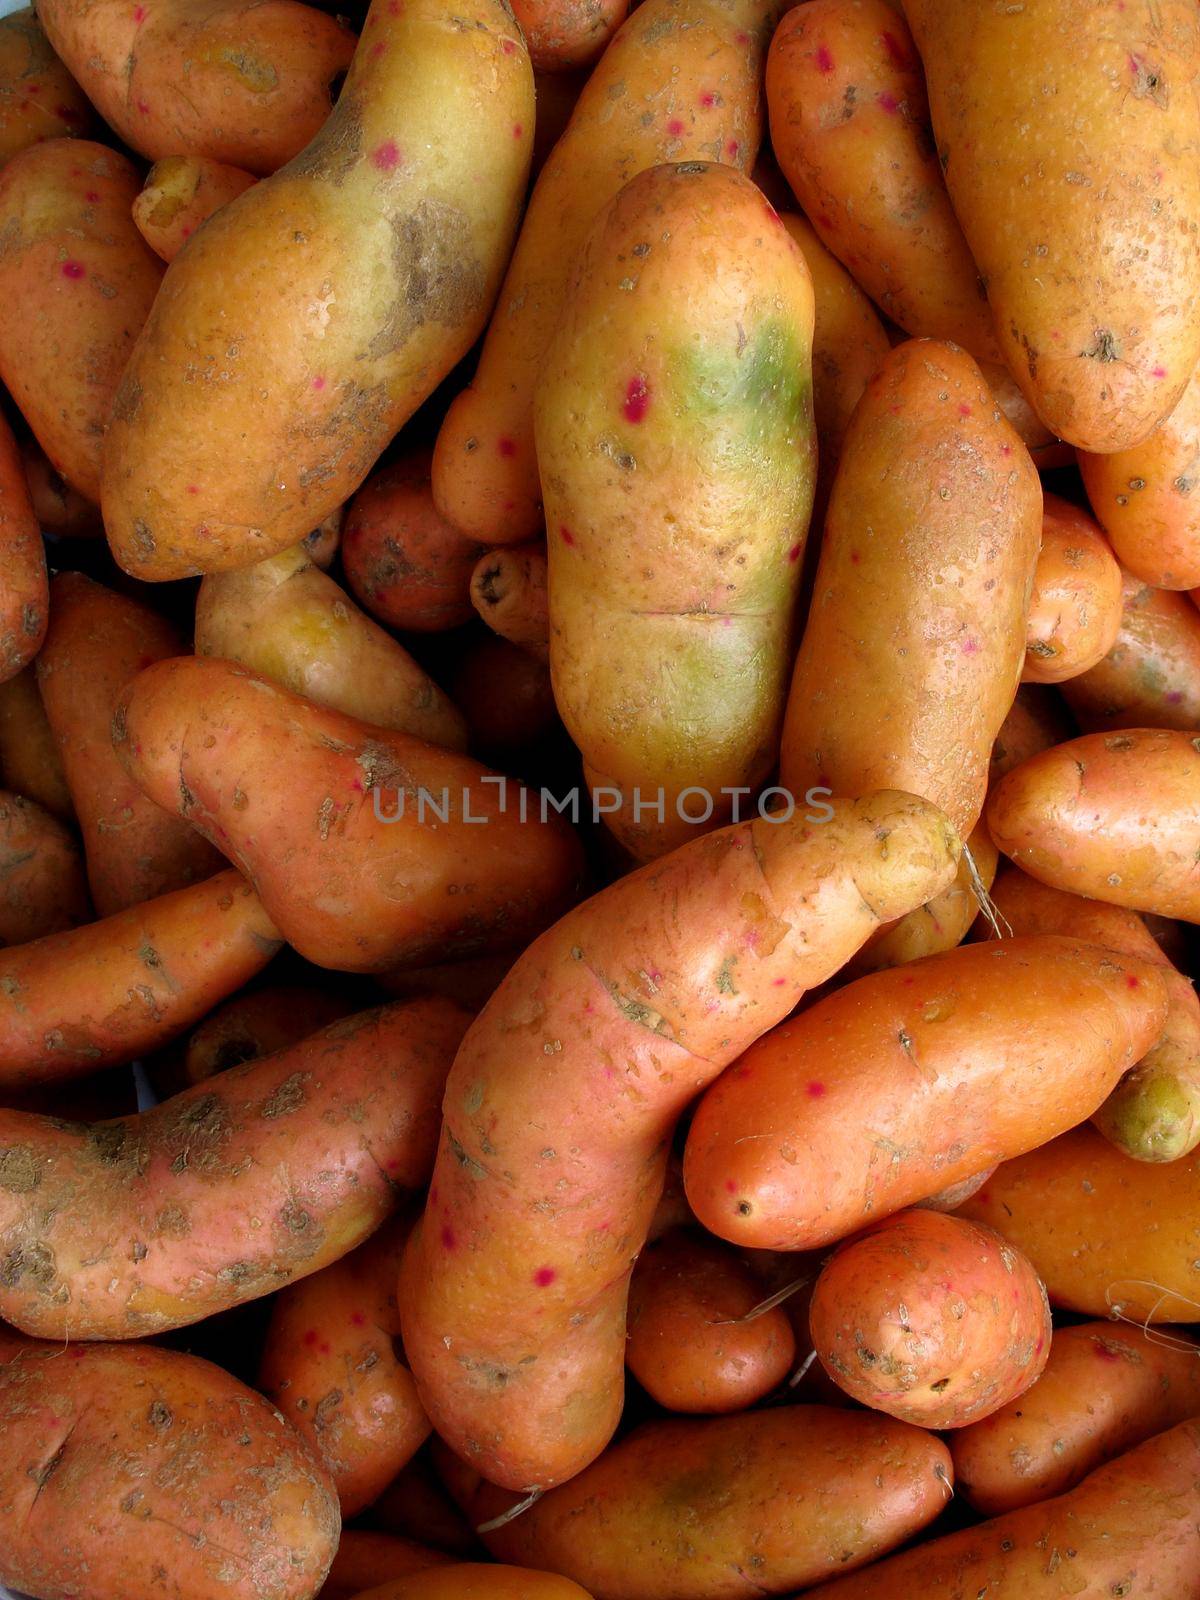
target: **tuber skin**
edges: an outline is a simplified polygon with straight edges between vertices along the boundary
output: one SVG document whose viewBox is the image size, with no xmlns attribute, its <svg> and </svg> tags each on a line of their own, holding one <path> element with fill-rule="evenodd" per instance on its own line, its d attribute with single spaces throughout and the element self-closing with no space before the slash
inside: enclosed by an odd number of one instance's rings
<svg viewBox="0 0 1200 1600">
<path fill-rule="evenodd" d="M 560 315 L 570 305 L 571 266 L 598 213 L 638 174 L 661 163 L 722 160 L 747 174 L 753 166 L 762 136 L 762 62 L 780 0 L 644 0 L 620 28 L 583 89 L 566 129 L 548 158 L 533 190 L 472 382 L 452 403 L 438 434 L 433 457 L 433 495 L 441 514 L 480 545 L 521 544 L 539 536 L 544 526 L 532 400 L 540 366 Z"/>
<path fill-rule="evenodd" d="M 943 809 L 963 838 L 973 830 L 984 804 L 990 752 L 1016 691 L 1025 657 L 1027 619 L 1042 526 L 1042 489 L 1028 452 L 997 406 L 978 366 L 956 345 L 918 338 L 895 347 L 869 383 L 851 419 L 833 483 L 810 610 L 793 670 L 780 751 L 780 782 L 796 795 L 825 783 L 837 793 L 862 793 L 887 785 L 920 794 Z"/>
<path fill-rule="evenodd" d="M 0 1110 L 0 1316 L 26 1333 L 45 1338 L 134 1339 L 189 1325 L 318 1272 L 363 1242 L 395 1208 L 397 1191 L 417 1189 L 427 1180 L 436 1146 L 441 1088 L 469 1016 L 448 1000 L 401 1002 L 346 1019 L 271 1057 L 236 1068 L 132 1118 L 83 1126 L 13 1110 Z"/>
<path fill-rule="evenodd" d="M 1200 610 L 1194 602 L 1199 590 L 1190 596 L 1152 587 L 1122 571 L 1122 610 L 1115 642 L 1101 661 L 1063 686 L 1063 695 L 1082 732 L 1160 727 L 1192 732 L 1200 727 Z"/>
<path fill-rule="evenodd" d="M 258 897 L 238 872 L 227 870 L 208 879 L 90 923 L 0 951 L 0 1086 L 25 1087 L 76 1077 L 133 1060 L 170 1041 L 259 972 L 281 948 L 281 938 Z"/>
<path fill-rule="evenodd" d="M 212 0 L 199 7 L 190 0 L 149 0 L 132 6 L 125 0 L 38 0 L 37 13 L 55 49 L 110 127 L 129 146 L 152 161 L 175 156 L 197 156 L 241 167 L 254 174 L 270 173 L 297 154 L 316 135 L 331 113 L 336 88 L 351 61 L 356 40 L 349 28 L 317 8 L 287 0 Z"/>
<path fill-rule="evenodd" d="M 343 589 L 311 559 L 302 543 L 246 568 L 208 575 L 201 584 L 196 606 L 195 653 L 237 661 L 317 705 L 327 706 L 379 727 L 401 731 L 446 749 L 463 750 L 467 741 L 466 724 L 460 712 L 404 648 L 355 605 Z"/>
<path fill-rule="evenodd" d="M 879 923 L 929 899 L 953 878 L 961 845 L 941 812 L 912 796 L 884 792 L 856 802 L 831 802 L 832 820 L 810 822 L 800 808 L 790 820 L 743 822 L 700 838 L 605 889 L 569 913 L 525 951 L 472 1025 L 447 1085 L 443 1134 L 427 1207 L 405 1253 L 399 1293 L 405 1348 L 431 1421 L 450 1447 L 497 1485 L 526 1490 L 562 1482 L 600 1454 L 621 1413 L 628 1280 L 661 1196 L 673 1128 L 685 1106 L 759 1035 L 791 1011 L 806 989 L 826 981 Z"/>
<path fill-rule="evenodd" d="M 55 738 L 48 722 L 38 688 L 36 666 L 34 662 L 6 682 L 0 683 L 0 773 L 8 789 L 37 803 L 61 821 L 72 825 L 76 821 L 73 803 Z"/>
<path fill-rule="evenodd" d="M 33 7 L 23 7 L 0 18 L 0 166 L 29 145 L 51 139 L 84 135 L 90 131 L 95 118 L 91 106 L 51 46 Z"/>
<path fill-rule="evenodd" d="M 1051 1350 L 1052 1322 L 1045 1290 L 1030 1262 L 989 1227 L 928 1209 L 915 1209 L 895 1214 L 839 1247 L 816 1279 L 810 1307 L 810 1330 L 817 1356 L 830 1378 L 858 1402 L 913 1425 L 950 1431 L 987 1416 L 1024 1392 L 1039 1377 Z"/>
<path fill-rule="evenodd" d="M 345 85 L 332 114 L 299 155 L 214 214 L 176 259 L 129 361 L 113 409 L 105 451 L 101 501 L 108 540 L 118 564 L 140 580 L 161 581 L 248 565 L 297 543 L 355 493 L 390 440 L 470 348 L 487 321 L 515 232 L 532 154 L 533 77 L 521 35 L 502 0 L 373 0 Z M 196 369 L 214 374 L 213 382 L 194 382 Z"/>
<path fill-rule="evenodd" d="M 47 625 L 49 597 L 45 548 L 31 498 L 19 446 L 6 421 L 0 415 L 0 684 L 16 676 L 30 664 L 43 643 Z"/>
<path fill-rule="evenodd" d="M 888 317 L 911 335 L 955 342 L 981 361 L 999 362 L 1000 354 L 985 293 L 949 198 L 932 136 L 921 62 L 904 19 L 887 0 L 813 0 L 789 10 L 777 29 L 768 54 L 766 84 L 773 149 L 792 190 L 823 244 L 843 262 Z"/>
<path fill-rule="evenodd" d="M 1200 1272 L 1196 1264 L 1194 1195 L 1200 1176 L 1200 1151 L 1171 1162 L 1134 1161 L 1086 1123 L 1034 1150 L 1002 1164 L 958 1214 L 994 1227 L 1030 1260 L 1045 1283 L 1052 1306 L 1097 1317 L 1119 1316 L 1138 1325 L 1195 1321 Z"/>
<path fill-rule="evenodd" d="M 582 865 L 580 842 L 564 818 L 467 757 L 316 705 L 231 662 L 202 656 L 157 663 L 130 683 L 114 717 L 114 742 L 125 768 L 152 800 L 186 820 L 222 849 L 251 878 L 288 943 L 314 964 L 344 971 L 378 971 L 401 964 L 420 965 L 508 948 L 529 939 L 575 898 Z"/>
<path fill-rule="evenodd" d="M 904 12 L 923 63 L 937 149 L 954 210 L 984 282 L 1004 360 L 1038 414 L 1056 436 L 1081 449 L 1109 455 L 1138 444 L 1176 407 L 1200 356 L 1200 113 L 1192 87 L 1200 60 L 1200 20 L 1190 0 L 1022 0 L 1022 9 L 956 0 L 904 0 Z"/>
<path fill-rule="evenodd" d="M 148 799 L 123 769 L 111 743 L 111 724 L 121 690 L 148 664 L 183 654 L 184 644 L 175 629 L 140 601 L 110 589 L 77 572 L 61 572 L 51 583 L 52 616 L 46 640 L 36 662 L 39 692 L 59 753 L 83 839 L 91 895 L 98 915 L 103 918 L 214 874 L 224 865 L 218 852 L 185 823 Z"/>
<path fill-rule="evenodd" d="M 34 802 L 0 789 L 0 946 L 24 944 L 87 922 L 92 915 L 81 853 L 75 837 L 60 821 Z"/>
<path fill-rule="evenodd" d="M 131 207 L 140 187 L 137 169 L 124 155 L 91 140 L 59 139 L 31 145 L 0 169 L 0 229 L 6 244 L 0 255 L 0 299 L 22 311 L 0 319 L 0 377 L 57 473 L 93 504 L 100 499 L 102 450 L 118 386 L 162 281 L 164 265 L 148 247 L 132 222 Z"/>
<path fill-rule="evenodd" d="M 274 1299 L 258 1383 L 325 1464 L 336 1486 L 343 1516 L 348 1520 L 372 1505 L 429 1436 L 430 1425 L 400 1351 L 396 1282 L 400 1255 L 411 1228 L 411 1215 L 395 1218 L 355 1250 L 320 1271 L 284 1288 Z"/>
<path fill-rule="evenodd" d="M 517 1518 L 482 1536 L 497 1559 L 551 1567 L 608 1600 L 741 1600 L 753 1594 L 778 1594 L 870 1561 L 908 1539 L 939 1516 L 952 1489 L 950 1452 L 932 1434 L 874 1413 L 815 1405 L 792 1405 L 727 1417 L 653 1420 L 633 1429 L 573 1481 L 557 1487 Z M 513 1497 L 481 1481 L 465 1501 L 476 1524 L 506 1511 Z"/>
<path fill-rule="evenodd" d="M 1093 1123 L 1124 1153 L 1136 1160 L 1175 1161 L 1200 1144 L 1200 1001 L 1190 980 L 1174 966 L 1137 912 L 1049 887 L 1009 865 L 994 883 L 993 903 L 996 913 L 1015 935 L 1056 934 L 1082 940 L 1158 966 L 1167 991 L 1168 1009 L 1163 1028 L 1140 1059 L 1126 1072 L 1092 1116 Z M 976 937 L 988 938 L 992 935 L 981 917 Z"/>
<path fill-rule="evenodd" d="M 1191 922 L 1200 922 L 1200 877 L 1196 870 L 1200 808 L 1200 737 L 1194 731 L 1149 728 L 1089 734 L 1042 750 L 1008 772 L 991 791 L 985 820 L 999 849 L 1027 873 L 1050 886 L 1111 904 Z"/>
<path fill-rule="evenodd" d="M 132 214 L 136 225 L 150 247 L 165 261 L 170 263 L 195 231 L 213 214 L 257 181 L 253 175 L 239 168 L 202 156 L 172 155 L 154 164 L 132 206 Z"/>
<path fill-rule="evenodd" d="M 1143 1329 L 1106 1321 L 1059 1328 L 1055 1333 L 1047 1365 L 1033 1387 L 986 1418 L 955 1431 L 948 1442 L 954 1460 L 956 1488 L 982 1515 L 995 1516 L 1069 1491 L 1096 1467 L 1164 1430 L 1200 1414 L 1200 1346 L 1176 1332 L 1168 1342 L 1148 1338 Z"/>
<path fill-rule="evenodd" d="M 470 583 L 470 596 L 475 611 L 493 632 L 545 662 L 549 654 L 549 623 L 547 589 L 547 558 L 544 544 L 533 544 L 497 549 L 482 556 L 473 568 Z"/>
<path fill-rule="evenodd" d="M 760 1282 L 731 1249 L 694 1230 L 675 1229 L 642 1251 L 630 1281 L 629 1322 L 626 1361 L 629 1371 L 656 1402 L 669 1411 L 691 1414 L 721 1414 L 747 1410 L 784 1382 L 793 1366 L 797 1346 L 786 1313 L 778 1307 L 750 1318 L 764 1296 Z"/>
<path fill-rule="evenodd" d="M 126 1600 L 143 1583 L 181 1600 L 309 1600 L 319 1588 L 337 1547 L 341 1522 L 329 1477 L 308 1448 L 266 1400 L 220 1368 L 187 1353 L 146 1345 L 38 1343 L 0 1335 L 0 1422 L 6 1445 L 0 1472 L 0 1582 L 49 1600 Z"/>
<path fill-rule="evenodd" d="M 342 540 L 342 559 L 347 585 L 370 615 L 390 627 L 417 632 L 437 632 L 462 625 L 472 618 L 471 575 L 483 549 L 440 515 L 432 499 L 430 452 L 419 450 L 373 473 L 354 497 L 347 511 Z"/>
<path fill-rule="evenodd" d="M 685 1150 L 684 1173 L 689 1202 L 703 1226 L 739 1246 L 782 1250 L 819 1249 L 1076 1125 L 1098 1108 L 1110 1090 L 1159 1038 L 1170 1010 L 1161 960 L 1099 948 L 1083 932 L 1068 938 L 1049 933 L 972 944 L 858 978 L 766 1034 L 709 1089 L 694 1113 Z"/>
<path fill-rule="evenodd" d="M 1189 1420 L 1102 1467 L 1068 1493 L 948 1535 L 882 1561 L 867 1570 L 809 1590 L 807 1600 L 906 1600 L 917 1594 L 924 1600 L 958 1600 L 985 1595 L 986 1600 L 1056 1600 L 1067 1594 L 1092 1597 L 1153 1596 L 1158 1600 L 1196 1600 L 1200 1585 L 1200 1423 Z"/>
</svg>

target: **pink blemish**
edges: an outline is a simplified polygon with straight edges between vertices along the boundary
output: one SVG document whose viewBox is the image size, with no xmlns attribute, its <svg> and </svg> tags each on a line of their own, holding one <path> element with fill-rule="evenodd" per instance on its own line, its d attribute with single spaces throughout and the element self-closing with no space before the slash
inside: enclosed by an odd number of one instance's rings
<svg viewBox="0 0 1200 1600">
<path fill-rule="evenodd" d="M 851 551 L 850 556 L 851 563 L 854 565 L 860 564 L 861 558 L 859 551 Z"/>
<path fill-rule="evenodd" d="M 457 1240 L 453 1229 L 448 1226 L 444 1226 L 441 1231 L 441 1242 L 444 1248 L 448 1251 L 454 1251 L 457 1247 Z"/>
<path fill-rule="evenodd" d="M 826 1086 L 820 1081 L 814 1080 L 807 1083 L 806 1092 L 810 1098 L 820 1098 L 824 1096 L 826 1092 Z"/>
<path fill-rule="evenodd" d="M 508 458 L 516 457 L 517 452 L 517 446 L 514 440 L 506 436 L 502 436 L 497 443 L 497 450 L 501 457 Z"/>
<path fill-rule="evenodd" d="M 699 104 L 704 108 L 712 108 L 716 102 L 716 98 L 714 93 L 710 91 L 703 92 L 699 99 Z"/>
<path fill-rule="evenodd" d="M 1001 453 L 1003 457 L 1008 458 L 1012 456 L 1012 447 L 1006 444 L 1001 447 Z"/>
<path fill-rule="evenodd" d="M 904 979 L 904 986 L 912 986 L 916 980 L 912 976 L 909 976 Z"/>
<path fill-rule="evenodd" d="M 727 154 L 730 160 L 736 160 L 740 153 L 740 145 L 738 141 L 734 139 L 730 139 L 727 143 L 726 148 Z"/>
<path fill-rule="evenodd" d="M 667 124 L 667 129 L 668 135 L 674 138 L 681 137 L 685 131 L 685 124 L 680 118 L 671 118 Z"/>
<path fill-rule="evenodd" d="M 574 546 L 576 541 L 573 534 L 566 524 L 561 524 L 559 530 L 560 536 L 563 543 L 569 546 Z"/>
<path fill-rule="evenodd" d="M 963 641 L 962 648 L 963 655 L 973 655 L 979 653 L 980 647 L 978 641 L 972 638 L 969 638 Z"/>
<path fill-rule="evenodd" d="M 351 792 L 356 793 L 363 793 L 363 785 L 361 780 L 355 779 L 350 783 Z"/>
<path fill-rule="evenodd" d="M 728 1193 L 733 1194 L 737 1193 L 737 1186 L 733 1179 L 727 1179 L 725 1182 L 725 1188 Z"/>
<path fill-rule="evenodd" d="M 547 1266 L 543 1266 L 536 1270 L 533 1276 L 533 1282 L 539 1287 L 548 1287 L 556 1281 L 557 1274 L 554 1268 Z"/>
<path fill-rule="evenodd" d="M 197 495 L 199 492 L 199 487 L 193 484 L 187 486 L 187 492 L 192 495 Z"/>
<path fill-rule="evenodd" d="M 73 108 L 63 105 L 58 105 L 54 109 L 56 115 L 62 120 L 70 124 L 79 122 L 81 119 L 80 113 Z"/>
<path fill-rule="evenodd" d="M 894 404 L 889 407 L 891 414 L 898 416 L 901 415 L 901 408 L 898 404 Z"/>
<path fill-rule="evenodd" d="M 650 391 L 645 377 L 639 374 L 631 378 L 627 386 L 626 395 L 622 408 L 622 414 L 629 423 L 637 424 L 643 421 L 649 408 L 650 398 Z"/>
<path fill-rule="evenodd" d="M 133 17 L 136 23 L 141 24 L 145 19 L 147 14 L 145 7 L 141 5 L 137 5 L 134 9 L 133 13 Z"/>
<path fill-rule="evenodd" d="M 507 39 L 502 42 L 502 50 L 505 55 L 512 55 L 516 49 L 516 44 L 512 41 Z"/>
<path fill-rule="evenodd" d="M 773 987 L 781 987 L 785 985 L 786 980 L 782 977 L 779 977 L 773 980 Z"/>
<path fill-rule="evenodd" d="M 802 545 L 798 543 L 792 546 L 788 552 L 788 560 L 789 564 L 795 564 L 799 559 L 802 552 Z"/>
<path fill-rule="evenodd" d="M 1165 696 L 1166 701 L 1171 704 L 1179 704 L 1182 700 L 1183 696 L 1181 691 L 1168 691 Z"/>
<path fill-rule="evenodd" d="M 890 93 L 885 91 L 877 94 L 876 101 L 880 108 L 888 114 L 893 116 L 899 109 L 899 101 Z"/>
<path fill-rule="evenodd" d="M 366 1316 L 360 1311 L 355 1311 L 351 1316 L 350 1321 L 352 1326 L 359 1327 L 364 1327 L 366 1324 Z"/>
<path fill-rule="evenodd" d="M 821 45 L 816 52 L 815 63 L 818 69 L 822 74 L 827 75 L 833 72 L 835 64 L 832 55 L 827 46 Z"/>
<path fill-rule="evenodd" d="M 69 260 L 62 264 L 61 271 L 63 276 L 69 279 L 78 280 L 86 277 L 86 269 L 83 264 L 75 260 Z"/>
<path fill-rule="evenodd" d="M 326 384 L 326 378 L 322 375 L 315 375 L 312 380 L 312 388 L 318 391 L 323 390 Z"/>
<path fill-rule="evenodd" d="M 606 1065 L 604 1069 L 604 1076 L 609 1080 L 615 1079 L 616 1075 L 615 1069 L 610 1065 Z"/>
<path fill-rule="evenodd" d="M 30 96 L 35 97 L 41 93 L 42 85 L 38 84 L 33 84 L 27 88 L 26 93 Z"/>
<path fill-rule="evenodd" d="M 1108 1362 L 1117 1362 L 1122 1358 L 1103 1343 L 1097 1340 L 1094 1343 L 1093 1347 L 1097 1357 L 1102 1360 Z"/>
<path fill-rule="evenodd" d="M 73 1360 L 83 1359 L 87 1353 L 86 1348 L 81 1345 L 75 1345 L 70 1348 L 70 1354 Z"/>
<path fill-rule="evenodd" d="M 735 34 L 735 43 L 741 46 L 748 46 L 751 42 L 751 36 L 743 30 Z"/>
<path fill-rule="evenodd" d="M 430 1206 L 436 1206 L 438 1198 L 438 1190 L 436 1184 L 432 1184 L 430 1188 L 428 1198 Z"/>
<path fill-rule="evenodd" d="M 1138 978 L 1132 974 L 1128 974 L 1126 980 L 1127 987 L 1130 989 L 1136 989 L 1140 986 Z"/>
<path fill-rule="evenodd" d="M 769 220 L 777 226 L 782 226 L 782 220 L 775 208 L 769 201 L 764 201 L 764 209 Z"/>
<path fill-rule="evenodd" d="M 182 238 L 186 239 L 191 236 L 193 230 L 190 225 L 184 224 L 181 228 L 181 234 Z"/>
<path fill-rule="evenodd" d="M 1130 53 L 1127 59 L 1128 68 L 1131 74 L 1136 77 L 1139 75 L 1142 69 L 1142 61 L 1140 57 Z"/>
<path fill-rule="evenodd" d="M 990 1195 L 986 1189 L 979 1191 L 977 1197 L 976 1197 L 980 1203 L 987 1204 L 991 1204 L 991 1199 Z"/>
<path fill-rule="evenodd" d="M 85 193 L 85 201 L 90 204 L 94 204 L 99 203 L 100 199 L 99 193 L 93 190 L 90 190 Z"/>
<path fill-rule="evenodd" d="M 370 59 L 378 59 L 386 53 L 387 49 L 387 43 L 381 40 L 376 42 L 371 48 L 369 55 Z"/>
<path fill-rule="evenodd" d="M 966 418 L 972 416 L 972 409 L 970 405 L 964 403 L 959 405 L 958 409 L 960 417 Z"/>
<path fill-rule="evenodd" d="M 390 1157 L 385 1164 L 388 1171 L 394 1171 L 398 1169 L 400 1165 L 399 1159 L 395 1157 Z M 248 841 L 252 843 L 253 841 Z"/>
<path fill-rule="evenodd" d="M 303 1344 L 309 1348 L 315 1348 L 319 1341 L 319 1333 L 315 1330 L 310 1330 L 304 1335 Z"/>
<path fill-rule="evenodd" d="M 388 9 L 388 13 L 393 16 L 400 16 L 403 12 L 403 5 L 402 0 L 389 0 Z"/>
<path fill-rule="evenodd" d="M 1159 364 L 1152 371 L 1152 376 L 1157 379 L 1165 379 L 1167 375 L 1167 369 Z"/>
<path fill-rule="evenodd" d="M 387 140 L 376 148 L 371 155 L 372 164 L 380 171 L 391 171 L 399 164 L 401 158 L 399 148 L 393 140 Z"/>
<path fill-rule="evenodd" d="M 142 99 L 137 102 L 137 109 L 140 114 L 145 115 L 150 115 L 150 107 L 148 103 Z"/>
<path fill-rule="evenodd" d="M 1040 1355 L 1044 1347 L 1044 1338 L 1039 1338 L 1035 1347 L 1035 1356 Z"/>
<path fill-rule="evenodd" d="M 503 502 L 502 509 L 506 512 L 512 512 L 515 508 L 515 500 L 509 499 Z"/>
<path fill-rule="evenodd" d="M 327 1341 L 323 1341 L 320 1346 L 320 1354 L 327 1355 L 331 1354 L 331 1344 Z"/>
<path fill-rule="evenodd" d="M 523 125 L 519 123 L 514 123 L 512 130 L 512 135 L 515 140 L 520 140 L 524 134 Z"/>
<path fill-rule="evenodd" d="M 892 33 L 885 31 L 879 36 L 889 57 L 896 66 L 907 69 L 911 64 L 908 52 Z"/>
</svg>

